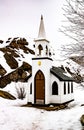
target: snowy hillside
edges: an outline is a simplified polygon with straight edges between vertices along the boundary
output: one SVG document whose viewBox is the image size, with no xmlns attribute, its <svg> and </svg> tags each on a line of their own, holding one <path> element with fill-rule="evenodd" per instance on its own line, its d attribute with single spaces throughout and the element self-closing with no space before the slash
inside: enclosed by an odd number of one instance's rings
<svg viewBox="0 0 84 130">
<path fill-rule="evenodd" d="M 18 38 L 8 38 L 8 40 L 6 41 L 1 42 L 0 45 L 0 66 L 1 66 L 6 70 L 6 74 L 11 72 L 15 69 L 21 66 L 24 61 L 30 62 L 31 56 L 33 53 L 34 55 L 34 51 L 30 49 L 28 45 L 29 45 L 29 44 L 25 38 L 21 38 L 17 37 Z M 10 58 L 10 63 L 9 61 Z M 28 55 L 29 54 L 31 55 Z"/>
<path fill-rule="evenodd" d="M 9 38 L 5 41 L 0 40 L 0 87 L 2 88 L 6 87 L 6 85 L 10 84 L 12 82 L 16 82 L 20 81 L 25 82 L 28 76 L 31 72 L 32 71 L 32 67 L 31 64 L 32 66 L 31 60 L 34 54 L 34 50 L 31 48 L 33 48 L 33 44 L 32 42 L 28 43 L 28 42 L 25 38 L 21 38 L 18 37 L 14 38 Z M 53 66 L 60 66 L 62 70 L 63 69 L 66 73 L 66 75 L 74 77 L 75 80 L 79 82 L 83 81 L 84 77 L 84 66 L 82 69 L 80 65 L 70 59 L 65 60 L 61 61 L 59 60 L 61 59 L 60 56 L 58 60 L 55 60 L 56 56 L 57 55 L 52 55 L 52 56 L 53 62 Z M 51 52 L 52 54 L 54 53 L 52 49 L 51 48 Z"/>
<path fill-rule="evenodd" d="M 80 65 L 74 61 L 70 59 L 69 58 L 65 59 L 60 58 L 56 60 L 54 56 L 53 60 L 54 58 L 53 65 L 60 66 L 61 68 L 61 69 L 65 70 L 65 71 L 68 76 L 72 76 L 77 83 L 80 83 L 84 81 L 84 67 Z"/>
<path fill-rule="evenodd" d="M 79 86 L 77 85 L 79 84 L 74 84 L 74 101 L 68 104 L 68 107 L 64 109 L 56 111 L 47 111 L 43 109 L 37 109 L 33 107 L 22 107 L 22 105 L 27 104 L 27 97 L 23 100 L 15 99 L 17 100 L 9 100 L 1 98 L 0 99 L 0 129 L 3 130 L 81 130 L 83 129 L 81 124 L 80 122 L 80 118 L 84 113 L 84 106 L 81 104 L 84 104 L 84 88 Z M 0 77 L 1 75 L 0 82 L 0 87 L 4 88 L 0 90 L 4 90 L 8 92 L 17 98 L 18 96 L 17 97 L 16 87 L 18 87 L 18 90 L 21 86 L 24 87 L 26 90 L 26 87 L 27 83 L 25 82 L 28 75 L 31 73 L 32 67 L 30 64 L 31 58 L 34 53 L 34 51 L 33 50 L 29 48 L 29 45 L 25 38 L 9 38 L 6 42 L 2 42 L 1 40 L 0 47 Z M 84 72 L 83 69 L 81 69 L 79 65 L 74 62 L 70 60 L 66 60 L 61 62 L 56 60 L 56 61 L 53 62 L 53 66 L 60 66 L 64 71 L 65 75 L 71 76 L 71 75 L 75 77 L 74 74 L 76 75 L 77 73 L 77 68 L 80 68 L 80 72 L 83 76 Z M 24 82 L 26 83 L 21 83 L 20 81 Z"/>
<path fill-rule="evenodd" d="M 24 100 L 9 100 L 0 98 L 0 129 L 3 130 L 83 130 L 83 128 L 80 122 L 80 118 L 83 113 L 84 115 L 84 106 L 81 106 L 81 104 L 84 104 L 84 88 L 80 87 L 77 87 L 79 86 L 75 84 L 74 95 L 75 100 L 67 106 L 69 107 L 67 108 L 62 110 L 56 111 L 48 111 L 40 109 L 38 109 L 31 107 L 20 107 L 21 105 L 26 104 L 26 99 Z"/>
<path fill-rule="evenodd" d="M 7 39 L 9 40 L 5 41 L 0 40 L 0 87 L 2 88 L 6 86 L 6 85 L 11 83 L 11 81 L 15 81 L 15 82 L 19 81 L 23 81 L 24 82 L 29 74 L 31 73 L 31 58 L 33 54 L 34 56 L 34 52 L 29 46 L 29 44 L 25 38 L 21 38 L 17 37 L 15 38 L 9 38 Z"/>
</svg>

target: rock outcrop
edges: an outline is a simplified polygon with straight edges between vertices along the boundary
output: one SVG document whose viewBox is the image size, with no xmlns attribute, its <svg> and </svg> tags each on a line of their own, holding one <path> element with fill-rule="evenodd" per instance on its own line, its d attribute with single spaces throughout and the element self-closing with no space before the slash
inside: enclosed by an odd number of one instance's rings
<svg viewBox="0 0 84 130">
<path fill-rule="evenodd" d="M 30 53 L 32 55 L 34 55 L 34 51 L 28 47 L 29 44 L 25 38 L 21 38 L 17 37 L 15 38 L 7 38 L 9 39 L 5 42 L 4 43 L 1 39 L 0 42 L 1 46 L 0 47 L 0 54 L 1 52 L 0 59 L 0 87 L 3 88 L 12 81 L 19 82 L 17 81 L 25 82 L 26 79 L 31 72 L 31 66 L 26 59 L 25 56 L 26 55 L 30 57 Z M 9 68 L 9 72 L 8 70 Z"/>
</svg>

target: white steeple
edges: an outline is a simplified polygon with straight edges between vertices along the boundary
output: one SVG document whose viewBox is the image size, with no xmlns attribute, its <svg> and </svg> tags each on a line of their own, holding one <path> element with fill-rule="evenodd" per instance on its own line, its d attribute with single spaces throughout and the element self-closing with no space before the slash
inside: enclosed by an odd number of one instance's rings
<svg viewBox="0 0 84 130">
<path fill-rule="evenodd" d="M 46 36 L 44 24 L 43 17 L 41 14 L 41 19 L 39 29 L 38 38 L 44 38 L 45 40 Z"/>
<path fill-rule="evenodd" d="M 46 38 L 45 28 L 44 25 L 43 16 L 41 15 L 40 25 L 39 28 L 38 37 L 34 40 L 35 42 L 35 56 L 38 57 L 48 57 L 49 55 L 49 42 Z"/>
</svg>

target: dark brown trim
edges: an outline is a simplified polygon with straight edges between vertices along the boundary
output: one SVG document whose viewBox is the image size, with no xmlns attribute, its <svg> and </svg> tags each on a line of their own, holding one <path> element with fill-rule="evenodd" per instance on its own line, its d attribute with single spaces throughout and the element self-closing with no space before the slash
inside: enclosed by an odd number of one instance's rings
<svg viewBox="0 0 84 130">
<path fill-rule="evenodd" d="M 50 105 L 58 105 L 67 104 L 75 100 L 74 99 L 61 103 L 50 103 Z"/>
<path fill-rule="evenodd" d="M 72 100 L 62 103 L 63 104 L 67 104 L 75 100 L 73 98 Z"/>
<path fill-rule="evenodd" d="M 27 104 L 32 105 L 32 102 L 27 102 Z"/>
<path fill-rule="evenodd" d="M 43 104 L 32 104 L 32 102 L 28 102 L 27 104 L 35 106 L 46 106 L 55 105 L 53 106 L 57 105 L 56 106 L 62 105 L 66 105 L 71 102 L 75 100 L 73 98 L 72 100 L 62 103 L 55 103 Z"/>
<path fill-rule="evenodd" d="M 66 105 L 71 102 L 75 100 L 73 98 L 72 100 L 62 103 L 54 103 L 44 104 L 47 105 Z"/>
<path fill-rule="evenodd" d="M 42 60 L 47 59 L 53 61 L 52 58 L 46 57 L 42 57 L 38 58 L 32 58 L 32 60 L 40 60 L 41 59 Z"/>
</svg>

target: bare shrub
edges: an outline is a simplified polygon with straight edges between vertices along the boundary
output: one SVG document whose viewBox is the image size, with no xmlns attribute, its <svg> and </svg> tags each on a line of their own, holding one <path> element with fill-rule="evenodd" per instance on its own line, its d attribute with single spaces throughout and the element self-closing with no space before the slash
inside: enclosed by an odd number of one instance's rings
<svg viewBox="0 0 84 130">
<path fill-rule="evenodd" d="M 18 86 L 15 86 L 16 91 L 17 95 L 17 98 L 22 100 L 26 97 L 26 93 L 25 88 L 23 84 L 19 84 L 18 82 Z"/>
</svg>

